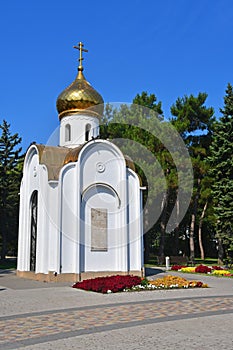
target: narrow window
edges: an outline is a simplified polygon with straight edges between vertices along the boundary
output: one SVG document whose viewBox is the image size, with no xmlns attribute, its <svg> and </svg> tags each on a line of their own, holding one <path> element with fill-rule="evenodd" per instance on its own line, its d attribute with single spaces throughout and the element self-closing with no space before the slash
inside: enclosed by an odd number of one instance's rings
<svg viewBox="0 0 233 350">
<path fill-rule="evenodd" d="M 85 128 L 85 141 L 88 141 L 90 139 L 90 135 L 91 125 L 89 124 L 87 124 Z"/>
<path fill-rule="evenodd" d="M 71 140 L 71 128 L 70 124 L 67 124 L 65 127 L 65 142 L 67 142 Z"/>
</svg>

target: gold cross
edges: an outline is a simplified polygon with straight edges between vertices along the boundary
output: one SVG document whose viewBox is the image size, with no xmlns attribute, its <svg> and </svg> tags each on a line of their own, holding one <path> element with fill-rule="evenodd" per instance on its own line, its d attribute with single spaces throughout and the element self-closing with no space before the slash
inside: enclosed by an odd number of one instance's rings
<svg viewBox="0 0 233 350">
<path fill-rule="evenodd" d="M 82 62 L 84 58 L 82 56 L 82 52 L 88 52 L 88 50 L 83 48 L 84 46 L 85 45 L 81 42 L 79 42 L 78 46 L 73 46 L 73 48 L 78 49 L 80 53 L 79 56 L 79 65 L 78 69 L 79 71 L 83 71 L 83 69 Z"/>
</svg>

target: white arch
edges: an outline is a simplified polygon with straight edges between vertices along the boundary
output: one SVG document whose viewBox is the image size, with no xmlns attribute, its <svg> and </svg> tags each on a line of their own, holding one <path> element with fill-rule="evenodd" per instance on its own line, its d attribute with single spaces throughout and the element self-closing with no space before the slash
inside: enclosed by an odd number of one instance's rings
<svg viewBox="0 0 233 350">
<path fill-rule="evenodd" d="M 110 190 L 115 196 L 116 198 L 117 196 L 118 202 L 118 210 L 121 206 L 121 200 L 117 192 L 112 186 L 105 183 L 95 183 L 90 185 L 82 192 L 81 199 L 82 201 L 85 195 L 91 188 L 96 187 L 104 187 L 110 189 Z"/>
</svg>

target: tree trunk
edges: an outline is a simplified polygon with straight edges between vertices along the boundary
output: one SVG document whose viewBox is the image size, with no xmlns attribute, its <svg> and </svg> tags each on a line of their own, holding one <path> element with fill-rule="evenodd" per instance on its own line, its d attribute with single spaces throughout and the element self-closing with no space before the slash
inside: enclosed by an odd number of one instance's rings
<svg viewBox="0 0 233 350">
<path fill-rule="evenodd" d="M 193 261 L 195 257 L 195 253 L 194 238 L 195 223 L 196 215 L 193 213 L 191 216 L 191 222 L 189 235 L 190 237 L 189 236 L 190 250 L 190 260 Z"/>
<path fill-rule="evenodd" d="M 144 232 L 143 236 L 144 248 L 144 262 L 147 263 L 149 259 L 150 251 L 149 233 L 147 231 L 149 226 L 148 219 L 148 209 L 145 210 L 144 223 Z"/>
<path fill-rule="evenodd" d="M 224 251 L 224 250 L 221 238 L 219 238 L 218 241 L 218 263 L 219 265 L 223 265 Z"/>
<path fill-rule="evenodd" d="M 150 246 L 149 235 L 147 231 L 146 235 L 145 233 L 143 237 L 145 239 L 143 240 L 144 246 L 144 263 L 148 263 L 149 262 L 150 254 Z"/>
<path fill-rule="evenodd" d="M 199 224 L 198 235 L 199 241 L 199 245 L 201 257 L 201 258 L 203 261 L 205 257 L 204 250 L 202 240 L 202 229 L 203 221 L 207 207 L 208 203 L 206 200 L 206 202 L 203 209 L 200 219 Z"/>
<path fill-rule="evenodd" d="M 172 254 L 175 256 L 179 255 L 179 226 L 175 228 L 174 233 L 174 243 L 172 247 Z M 184 253 L 183 251 L 182 253 Z"/>
<path fill-rule="evenodd" d="M 176 227 L 174 231 L 174 243 L 172 251 L 173 251 L 173 255 L 176 256 L 179 254 L 179 217 L 180 209 L 179 200 L 177 197 L 176 202 L 176 216 L 177 220 L 176 223 Z"/>
<path fill-rule="evenodd" d="M 197 184 L 197 192 L 194 201 L 193 211 L 191 217 L 190 234 L 190 260 L 193 261 L 195 257 L 195 247 L 194 242 L 195 224 L 197 212 L 198 203 L 200 188 L 201 179 L 199 178 L 198 177 Z"/>
<path fill-rule="evenodd" d="M 159 253 L 159 257 L 164 258 L 165 254 L 164 255 L 165 241 L 165 226 L 163 220 L 161 223 L 161 233 L 160 242 Z"/>
<path fill-rule="evenodd" d="M 164 258 L 165 254 L 164 253 L 165 243 L 166 225 L 167 212 L 168 198 L 168 190 L 167 190 L 164 196 L 163 201 L 161 207 L 162 212 L 161 219 L 160 228 L 161 226 L 160 248 L 159 246 L 159 257 Z"/>
<path fill-rule="evenodd" d="M 5 208 L 1 208 L 1 215 L 0 222 L 1 220 L 0 227 L 2 239 L 2 245 L 0 253 L 0 258 L 2 261 L 6 259 L 7 247 L 7 243 L 6 228 L 4 224 L 6 221 Z M 3 203 L 5 204 L 5 199 L 3 199 Z M 4 190 L 3 193 L 4 195 Z"/>
<path fill-rule="evenodd" d="M 5 233 L 2 232 L 2 243 L 1 256 L 1 260 L 5 260 L 6 259 L 7 247 L 6 249 L 7 243 L 6 237 Z"/>
</svg>

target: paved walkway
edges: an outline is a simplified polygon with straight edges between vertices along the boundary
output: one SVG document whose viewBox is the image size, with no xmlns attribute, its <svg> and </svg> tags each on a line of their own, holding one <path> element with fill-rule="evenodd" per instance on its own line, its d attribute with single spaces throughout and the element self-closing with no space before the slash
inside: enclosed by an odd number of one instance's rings
<svg viewBox="0 0 233 350">
<path fill-rule="evenodd" d="M 33 349 L 161 349 L 199 349 L 229 349 L 233 348 L 232 330 L 233 312 L 233 279 L 199 276 L 194 277 L 210 284 L 210 288 L 206 289 L 173 290 L 124 293 L 104 295 L 73 289 L 67 284 L 51 284 L 25 280 L 17 278 L 14 273 L 1 273 L 0 278 L 0 349 L 16 349 L 20 348 Z M 164 275 L 164 271 L 157 269 L 150 269 L 149 273 L 153 279 Z"/>
</svg>

